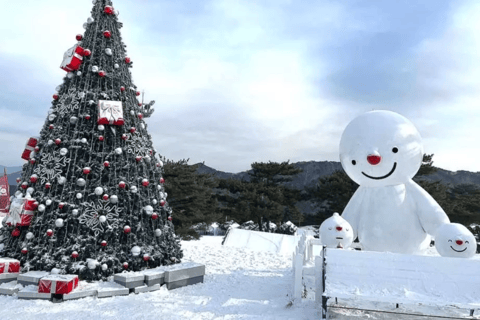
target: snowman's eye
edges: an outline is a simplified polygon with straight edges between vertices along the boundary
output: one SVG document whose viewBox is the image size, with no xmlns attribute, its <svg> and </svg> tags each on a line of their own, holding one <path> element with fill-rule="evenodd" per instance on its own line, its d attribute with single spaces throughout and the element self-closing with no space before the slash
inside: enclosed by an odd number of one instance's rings
<svg viewBox="0 0 480 320">
<path fill-rule="evenodd" d="M 332 230 L 332 227 L 329 227 L 328 230 Z"/>
<path fill-rule="evenodd" d="M 346 228 L 347 233 L 349 230 L 349 228 Z"/>
<path fill-rule="evenodd" d="M 452 240 L 448 240 L 448 242 L 452 242 Z"/>
<path fill-rule="evenodd" d="M 354 160 L 352 160 L 352 164 L 355 165 L 356 165 L 356 161 Z"/>
<path fill-rule="evenodd" d="M 465 241 L 466 244 L 470 242 L 469 241 Z"/>
<path fill-rule="evenodd" d="M 392 150 L 393 153 L 397 153 L 398 152 L 398 148 L 396 147 L 395 146 Z"/>
</svg>

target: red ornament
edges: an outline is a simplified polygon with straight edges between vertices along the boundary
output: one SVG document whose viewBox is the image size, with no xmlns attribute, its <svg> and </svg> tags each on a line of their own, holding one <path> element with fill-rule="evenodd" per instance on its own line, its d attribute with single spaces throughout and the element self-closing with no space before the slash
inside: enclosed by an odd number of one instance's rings
<svg viewBox="0 0 480 320">
<path fill-rule="evenodd" d="M 130 57 L 125 57 L 125 63 L 127 63 L 127 64 L 131 62 L 131 61 Z"/>
<path fill-rule="evenodd" d="M 87 174 L 91 173 L 91 168 L 90 167 L 86 167 L 84 169 L 83 167 L 83 172 L 85 175 L 89 175 Z"/>
<path fill-rule="evenodd" d="M 160 206 L 162 206 L 162 208 L 165 204 L 166 203 L 165 200 L 161 200 L 160 202 Z"/>
<path fill-rule="evenodd" d="M 159 182 L 162 184 L 166 183 L 165 182 L 164 178 L 162 178 L 164 177 L 160 178 Z"/>
<path fill-rule="evenodd" d="M 105 77 L 106 76 L 106 72 L 102 70 L 98 72 L 98 75 L 101 77 Z"/>
<path fill-rule="evenodd" d="M 104 194 L 102 198 L 103 198 L 103 200 L 107 201 L 109 198 L 110 197 L 106 194 Z"/>
<path fill-rule="evenodd" d="M 54 125 L 52 124 L 50 124 L 49 127 L 50 130 L 53 130 L 54 129 Z"/>
<path fill-rule="evenodd" d="M 46 234 L 48 237 L 52 237 L 53 235 L 53 231 L 54 230 L 48 229 L 46 233 Z"/>
<path fill-rule="evenodd" d="M 16 182 L 19 183 L 21 182 L 21 178 L 16 178 Z"/>
<path fill-rule="evenodd" d="M 110 166 L 110 165 L 109 161 L 104 161 L 104 167 L 106 167 L 106 168 Z"/>
<path fill-rule="evenodd" d="M 107 241 L 103 240 L 101 243 L 101 245 L 102 247 L 106 247 L 107 245 Z"/>
<path fill-rule="evenodd" d="M 131 133 L 133 134 L 136 130 L 136 128 L 135 127 L 131 127 L 130 130 Z"/>
<path fill-rule="evenodd" d="M 60 208 L 58 209 L 63 209 L 65 205 L 65 203 L 61 202 L 60 202 L 58 206 Z"/>
<path fill-rule="evenodd" d="M 142 113 L 138 113 L 137 116 L 140 120 L 143 118 L 143 114 Z"/>
<path fill-rule="evenodd" d="M 78 258 L 79 255 L 77 251 L 73 251 L 71 255 L 72 258 L 74 259 Z"/>
<path fill-rule="evenodd" d="M 167 219 L 170 221 L 172 221 L 173 220 L 171 216 L 170 215 Z"/>
<path fill-rule="evenodd" d="M 45 185 L 45 187 L 46 189 L 50 189 L 51 187 L 51 183 L 47 182 Z"/>
<path fill-rule="evenodd" d="M 143 260 L 145 261 L 148 261 L 150 258 L 148 254 L 146 254 L 143 256 Z"/>
<path fill-rule="evenodd" d="M 83 39 L 83 35 L 79 34 L 76 35 L 76 40 L 79 41 L 81 41 Z"/>
<path fill-rule="evenodd" d="M 124 92 L 125 91 L 125 87 L 123 86 L 121 86 L 120 89 L 121 92 Z"/>
<path fill-rule="evenodd" d="M 40 149 L 39 145 L 38 147 L 37 145 L 34 149 L 34 150 L 37 154 Z"/>
<path fill-rule="evenodd" d="M 143 179 L 142 181 L 142 185 L 145 187 L 147 187 L 149 185 L 149 181 L 147 179 Z"/>
<path fill-rule="evenodd" d="M 125 263 L 124 261 L 123 266 L 124 269 L 128 269 L 129 265 L 126 261 Z"/>
<path fill-rule="evenodd" d="M 114 12 L 114 10 L 112 6 L 107 5 L 107 6 L 104 7 L 104 13 L 106 13 L 108 15 L 112 15 Z"/>
<path fill-rule="evenodd" d="M 126 225 L 124 228 L 124 233 L 127 234 L 131 232 L 131 230 L 130 226 Z"/>
<path fill-rule="evenodd" d="M 89 57 L 91 55 L 91 51 L 89 49 L 85 49 L 84 51 L 84 55 L 85 57 Z"/>
<path fill-rule="evenodd" d="M 16 228 L 12 231 L 11 235 L 14 237 L 16 237 L 20 236 L 20 232 L 21 233 L 19 229 L 17 228 Z"/>
<path fill-rule="evenodd" d="M 142 103 L 140 102 L 138 102 L 138 106 L 142 106 Z"/>
<path fill-rule="evenodd" d="M 32 158 L 31 160 L 30 158 L 30 163 L 33 164 L 34 164 L 36 160 Z"/>
<path fill-rule="evenodd" d="M 21 251 L 22 254 L 27 254 L 28 252 L 27 248 L 23 248 Z"/>
<path fill-rule="evenodd" d="M 57 138 L 56 140 L 55 138 L 55 143 L 56 145 L 60 145 L 62 141 L 60 140 L 62 139 Z"/>
<path fill-rule="evenodd" d="M 126 183 L 124 181 L 120 181 L 118 186 L 120 187 L 118 188 L 124 189 L 126 187 Z"/>
<path fill-rule="evenodd" d="M 28 183 L 27 182 L 23 182 L 21 185 L 22 189 L 24 189 L 24 190 L 28 188 Z"/>
<path fill-rule="evenodd" d="M 127 140 L 128 138 L 129 137 L 125 134 L 122 134 L 122 138 L 121 136 L 122 140 Z"/>
<path fill-rule="evenodd" d="M 139 96 L 141 94 L 140 91 L 136 91 L 135 95 L 136 93 L 136 96 Z"/>
<path fill-rule="evenodd" d="M 54 100 L 58 100 L 59 98 L 58 94 L 53 94 L 53 96 L 52 96 Z"/>
<path fill-rule="evenodd" d="M 33 174 L 30 178 L 30 182 L 32 183 L 36 183 L 38 179 L 38 176 L 35 174 Z"/>
<path fill-rule="evenodd" d="M 104 141 L 104 138 L 101 134 L 98 138 L 99 141 Z"/>
<path fill-rule="evenodd" d="M 85 115 L 85 119 L 87 120 L 90 120 L 91 118 L 91 116 L 89 115 Z"/>
<path fill-rule="evenodd" d="M 158 214 L 154 212 L 151 217 L 154 221 L 155 220 L 158 218 Z"/>
<path fill-rule="evenodd" d="M 103 32 L 104 37 L 107 38 L 111 38 L 111 32 L 108 30 L 107 30 Z"/>
<path fill-rule="evenodd" d="M 136 156 L 136 158 L 135 158 L 137 162 L 139 162 L 143 159 L 142 158 L 141 156 Z"/>
</svg>

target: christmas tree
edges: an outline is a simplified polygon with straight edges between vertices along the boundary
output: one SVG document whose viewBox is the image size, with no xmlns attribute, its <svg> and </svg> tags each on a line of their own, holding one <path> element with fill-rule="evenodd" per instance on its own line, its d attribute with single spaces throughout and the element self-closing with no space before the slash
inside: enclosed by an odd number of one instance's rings
<svg viewBox="0 0 480 320">
<path fill-rule="evenodd" d="M 77 274 L 84 279 L 104 279 L 123 270 L 140 270 L 179 262 L 183 255 L 172 224 L 172 211 L 167 202 L 164 186 L 162 157 L 155 151 L 144 120 L 153 113 L 153 102 L 143 104 L 137 100 L 140 93 L 132 81 L 130 70 L 133 61 L 128 57 L 120 32 L 122 25 L 110 0 L 97 0 L 85 25 L 85 34 L 76 36 L 77 44 L 65 53 L 61 68 L 68 72 L 62 83 L 58 88 L 39 138 L 30 138 L 22 157 L 28 161 L 23 167 L 22 178 L 17 180 L 18 188 L 10 207 L 10 216 L 5 221 L 0 236 L 0 255 L 20 260 L 24 270 L 54 270 L 64 274 Z"/>
</svg>

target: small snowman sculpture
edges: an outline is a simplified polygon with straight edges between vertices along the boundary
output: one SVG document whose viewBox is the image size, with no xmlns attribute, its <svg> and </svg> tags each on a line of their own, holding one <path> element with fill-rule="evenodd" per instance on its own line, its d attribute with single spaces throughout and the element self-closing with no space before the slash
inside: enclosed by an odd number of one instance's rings
<svg viewBox="0 0 480 320">
<path fill-rule="evenodd" d="M 345 171 L 351 179 L 358 183 L 359 187 L 348 203 L 341 216 L 353 226 L 354 235 L 365 250 L 411 254 L 422 254 L 431 242 L 431 237 L 435 236 L 439 227 L 450 223 L 448 217 L 436 201 L 422 188 L 412 180 L 421 165 L 423 157 L 423 146 L 419 132 L 409 120 L 394 112 L 383 110 L 368 112 L 356 118 L 349 123 L 343 132 L 340 143 L 340 160 Z M 445 233 L 454 232 L 449 229 Z M 447 237 L 455 237 L 453 233 Z"/>
<path fill-rule="evenodd" d="M 346 248 L 350 247 L 353 241 L 353 230 L 350 224 L 337 213 L 335 212 L 332 217 L 325 220 L 321 225 L 319 229 L 320 233 L 320 239 L 321 243 L 329 248 Z"/>
<path fill-rule="evenodd" d="M 441 256 L 463 258 L 470 258 L 475 255 L 477 246 L 475 237 L 473 235 L 465 226 L 457 223 L 451 223 L 440 226 L 437 231 L 435 237 L 435 246 L 438 252 Z"/>
</svg>

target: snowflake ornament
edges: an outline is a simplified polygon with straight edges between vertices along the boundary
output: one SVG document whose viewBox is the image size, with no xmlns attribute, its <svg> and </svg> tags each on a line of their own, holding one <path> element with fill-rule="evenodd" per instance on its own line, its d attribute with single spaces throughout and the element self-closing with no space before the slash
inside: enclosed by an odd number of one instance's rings
<svg viewBox="0 0 480 320">
<path fill-rule="evenodd" d="M 85 203 L 84 212 L 79 218 L 79 222 L 85 225 L 93 230 L 96 236 L 108 229 L 117 228 L 118 224 L 119 213 L 123 210 L 114 205 L 107 202 L 99 201 L 96 203 L 92 202 L 88 203 Z"/>
<path fill-rule="evenodd" d="M 64 167 L 66 167 L 68 163 L 70 163 L 71 159 L 61 155 L 59 152 L 55 152 L 51 153 L 42 153 L 41 160 L 38 165 L 34 170 L 34 173 L 38 175 L 38 179 L 40 179 L 41 185 L 48 181 L 53 181 L 60 178 L 63 172 Z"/>
</svg>

